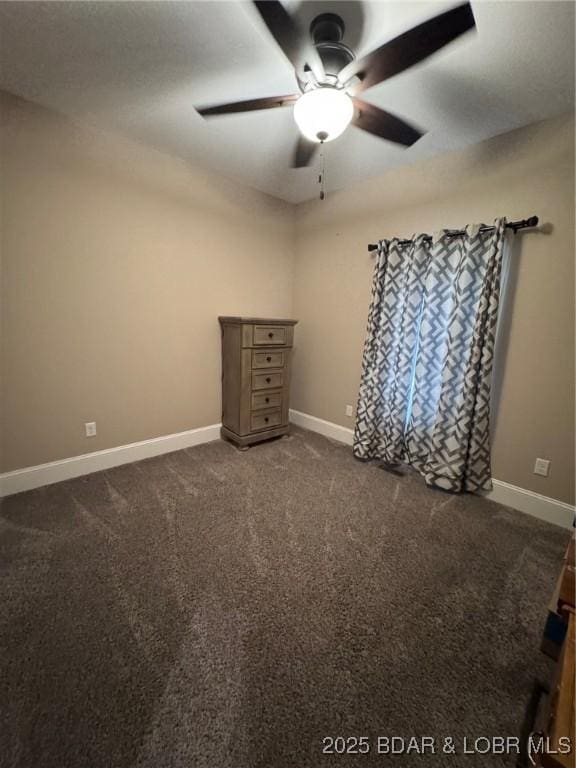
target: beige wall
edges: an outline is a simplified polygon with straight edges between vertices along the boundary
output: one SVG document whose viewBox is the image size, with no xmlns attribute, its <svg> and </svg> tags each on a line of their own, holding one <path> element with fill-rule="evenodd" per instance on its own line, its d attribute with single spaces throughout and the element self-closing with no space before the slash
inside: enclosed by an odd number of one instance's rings
<svg viewBox="0 0 576 768">
<path fill-rule="evenodd" d="M 245 187 L 192 170 L 185 163 L 104 133 L 79 126 L 40 108 L 4 96 L 2 103 L 2 295 L 3 435 L 5 471 L 219 422 L 220 404 L 219 314 L 290 315 L 291 309 L 294 208 Z M 98 436 L 88 440 L 84 435 L 84 422 L 97 421 Z"/>
<path fill-rule="evenodd" d="M 493 477 L 571 503 L 574 496 L 574 122 L 570 117 L 537 124 L 493 139 L 463 151 L 404 168 L 328 196 L 325 201 L 297 207 L 294 312 L 299 319 L 292 402 L 293 408 L 351 428 L 354 420 L 344 416 L 346 403 L 356 405 L 374 259 L 366 251 L 367 243 L 397 235 L 409 236 L 416 232 L 459 227 L 469 222 L 490 222 L 501 214 L 516 220 L 536 213 L 551 233 L 526 232 L 516 236 L 508 298 L 503 322 L 497 377 L 499 399 L 493 445 Z M 536 456 L 552 460 L 549 478 L 538 477 L 532 472 Z"/>
</svg>

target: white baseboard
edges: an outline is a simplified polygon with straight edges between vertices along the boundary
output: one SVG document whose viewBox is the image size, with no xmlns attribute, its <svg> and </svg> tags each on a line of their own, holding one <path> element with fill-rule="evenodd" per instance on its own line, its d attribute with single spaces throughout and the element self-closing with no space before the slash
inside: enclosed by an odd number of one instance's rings
<svg viewBox="0 0 576 768">
<path fill-rule="evenodd" d="M 219 439 L 220 423 L 170 435 L 163 436 L 35 466 L 0 474 L 0 497 L 20 492 L 167 453 Z M 493 490 L 484 495 L 489 499 L 565 528 L 572 528 L 576 510 L 574 506 L 510 484 L 493 478 Z M 290 410 L 290 421 L 297 425 L 349 445 L 353 443 L 353 430 L 295 410 Z"/>
<path fill-rule="evenodd" d="M 527 490 L 493 478 L 493 490 L 483 494 L 486 498 L 503 505 L 508 506 L 564 528 L 572 529 L 576 513 L 576 506 Z"/>
<path fill-rule="evenodd" d="M 0 474 L 0 497 L 13 494 L 129 463 L 213 441 L 219 438 L 220 423 L 116 447 Z"/>
<path fill-rule="evenodd" d="M 576 513 L 576 506 L 518 487 L 497 479 L 493 479 L 493 490 L 482 495 L 495 502 L 513 508 L 564 528 L 571 529 Z M 290 420 L 294 424 L 347 444 L 352 446 L 353 438 L 353 430 L 295 410 L 290 410 Z"/>
<path fill-rule="evenodd" d="M 296 425 L 319 433 L 325 436 L 347 444 L 352 446 L 353 440 L 353 430 L 325 420 L 291 409 L 289 413 L 290 421 Z"/>
</svg>

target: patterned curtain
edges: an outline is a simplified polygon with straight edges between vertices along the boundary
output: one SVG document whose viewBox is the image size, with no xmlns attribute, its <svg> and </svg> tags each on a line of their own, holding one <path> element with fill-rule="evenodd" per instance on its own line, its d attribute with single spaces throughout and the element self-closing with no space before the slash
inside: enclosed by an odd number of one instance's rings
<svg viewBox="0 0 576 768">
<path fill-rule="evenodd" d="M 428 484 L 454 491 L 474 491 L 491 488 L 490 447 L 490 386 L 500 288 L 500 276 L 505 234 L 505 219 L 497 219 L 492 230 L 481 232 L 480 225 L 467 227 L 464 236 L 451 236 L 445 231 L 430 237 L 420 235 L 407 244 L 395 239 L 381 243 L 374 274 L 354 439 L 354 455 L 362 459 L 380 459 L 389 464 L 410 463 L 421 473 Z"/>
</svg>

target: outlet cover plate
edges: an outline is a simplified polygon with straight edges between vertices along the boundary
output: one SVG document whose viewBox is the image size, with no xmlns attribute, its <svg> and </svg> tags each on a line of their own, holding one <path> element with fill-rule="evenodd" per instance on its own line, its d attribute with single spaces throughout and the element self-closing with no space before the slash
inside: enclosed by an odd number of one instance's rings
<svg viewBox="0 0 576 768">
<path fill-rule="evenodd" d="M 544 477 L 548 477 L 550 465 L 550 461 L 542 458 L 537 458 L 535 462 L 534 469 L 534 474 L 536 474 Z"/>
</svg>

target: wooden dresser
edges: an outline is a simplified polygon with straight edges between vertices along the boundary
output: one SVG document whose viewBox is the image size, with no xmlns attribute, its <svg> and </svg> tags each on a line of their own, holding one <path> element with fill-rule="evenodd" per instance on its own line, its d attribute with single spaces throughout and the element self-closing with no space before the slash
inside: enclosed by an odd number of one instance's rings
<svg viewBox="0 0 576 768">
<path fill-rule="evenodd" d="M 296 320 L 240 317 L 219 317 L 222 335 L 222 437 L 229 439 L 244 449 L 257 442 L 287 434 L 289 430 L 289 392 L 291 357 Z"/>
<path fill-rule="evenodd" d="M 553 596 L 550 613 L 542 649 L 558 662 L 552 688 L 548 697 L 544 700 L 542 709 L 543 719 L 539 732 L 544 738 L 542 751 L 531 764 L 549 768 L 571 768 L 575 765 L 576 739 L 575 668 L 576 658 L 576 534 L 570 541 L 556 589 Z M 559 623 L 564 625 L 563 637 L 558 646 L 547 637 L 551 630 L 557 636 Z"/>
</svg>

